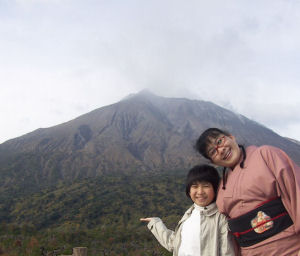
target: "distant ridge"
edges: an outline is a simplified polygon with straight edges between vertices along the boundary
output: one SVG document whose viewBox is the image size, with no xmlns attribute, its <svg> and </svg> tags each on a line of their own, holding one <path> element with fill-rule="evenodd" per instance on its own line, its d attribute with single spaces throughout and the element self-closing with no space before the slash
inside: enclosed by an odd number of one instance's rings
<svg viewBox="0 0 300 256">
<path fill-rule="evenodd" d="M 167 98 L 158 96 L 144 89 L 139 93 L 131 95 L 114 104 L 97 109 L 68 122 L 49 128 L 37 130 L 23 136 L 8 141 L 0 145 L 0 185 L 9 187 L 16 182 L 19 183 L 23 180 L 30 180 L 32 184 L 42 186 L 56 183 L 61 180 L 72 180 L 81 177 L 93 177 L 109 173 L 134 173 L 154 171 L 159 172 L 174 170 L 185 170 L 204 160 L 193 149 L 194 142 L 203 130 L 210 127 L 219 127 L 228 131 L 235 135 L 240 143 L 257 145 L 266 144 L 274 145 L 284 149 L 298 164 L 300 160 L 300 147 L 299 142 L 284 138 L 275 133 L 271 130 L 241 115 L 234 113 L 211 102 L 178 98 Z"/>
</svg>

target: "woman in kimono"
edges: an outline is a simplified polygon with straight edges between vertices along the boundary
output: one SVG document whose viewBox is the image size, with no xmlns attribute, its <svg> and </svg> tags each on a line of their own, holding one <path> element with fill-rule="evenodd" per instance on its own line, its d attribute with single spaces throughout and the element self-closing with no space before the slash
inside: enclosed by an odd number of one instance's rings
<svg viewBox="0 0 300 256">
<path fill-rule="evenodd" d="M 240 246 L 242 255 L 278 256 L 287 255 L 295 256 L 300 255 L 300 167 L 293 162 L 286 153 L 276 147 L 264 145 L 260 147 L 252 146 L 245 148 L 237 143 L 234 136 L 226 132 L 216 128 L 210 128 L 203 132 L 197 140 L 195 147 L 199 153 L 216 165 L 224 167 L 223 172 L 223 179 L 221 182 L 216 201 L 219 211 L 224 214 L 229 218 L 229 226 Z"/>
</svg>

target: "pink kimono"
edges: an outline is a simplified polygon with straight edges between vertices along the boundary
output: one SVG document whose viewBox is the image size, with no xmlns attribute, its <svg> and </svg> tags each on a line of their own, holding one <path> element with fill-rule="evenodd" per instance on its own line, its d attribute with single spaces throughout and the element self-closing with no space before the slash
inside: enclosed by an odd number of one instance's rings
<svg viewBox="0 0 300 256">
<path fill-rule="evenodd" d="M 238 165 L 232 170 L 227 171 L 226 190 L 222 189 L 221 183 L 217 199 L 217 205 L 220 212 L 226 215 L 230 218 L 235 218 L 252 210 L 261 203 L 275 197 L 281 197 L 283 203 L 294 224 L 277 234 L 265 240 L 251 246 L 241 248 L 242 255 L 278 256 L 289 255 L 294 256 L 300 254 L 300 167 L 295 164 L 282 150 L 271 146 L 263 146 L 259 147 L 251 146 L 246 149 L 246 158 L 243 169 Z"/>
</svg>

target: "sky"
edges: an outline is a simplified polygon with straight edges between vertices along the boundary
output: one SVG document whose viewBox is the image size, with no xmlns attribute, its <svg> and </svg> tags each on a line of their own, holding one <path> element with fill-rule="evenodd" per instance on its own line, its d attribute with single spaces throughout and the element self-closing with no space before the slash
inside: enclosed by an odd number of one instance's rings
<svg viewBox="0 0 300 256">
<path fill-rule="evenodd" d="M 300 140 L 300 32 L 300 0 L 230 0 L 224 1 L 184 0 L 0 0 L 0 112 L 1 116 L 0 143 L 25 134 L 40 128 L 45 128 L 66 122 L 95 109 L 118 102 L 128 95 L 146 89 L 155 94 L 166 97 L 177 97 L 210 101 L 258 122 L 282 136 Z"/>
</svg>

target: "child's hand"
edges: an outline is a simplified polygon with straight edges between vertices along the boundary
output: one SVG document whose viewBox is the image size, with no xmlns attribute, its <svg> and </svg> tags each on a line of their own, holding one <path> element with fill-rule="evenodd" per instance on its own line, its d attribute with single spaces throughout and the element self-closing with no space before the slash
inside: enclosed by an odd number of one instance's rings
<svg viewBox="0 0 300 256">
<path fill-rule="evenodd" d="M 146 218 L 140 218 L 140 221 L 145 222 L 150 222 L 152 218 L 148 218 L 150 217 Z"/>
</svg>

